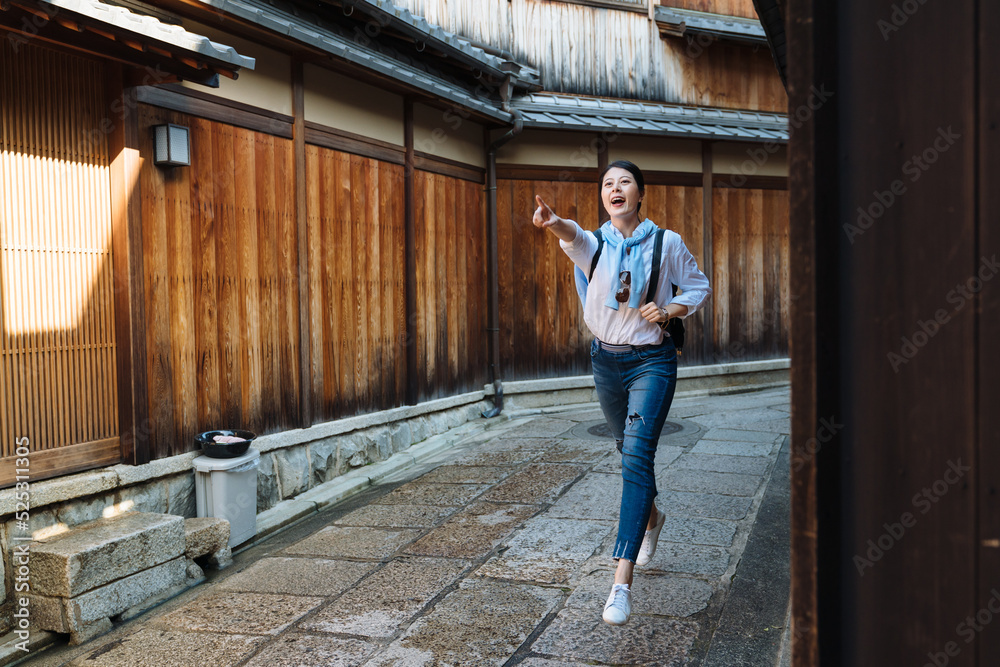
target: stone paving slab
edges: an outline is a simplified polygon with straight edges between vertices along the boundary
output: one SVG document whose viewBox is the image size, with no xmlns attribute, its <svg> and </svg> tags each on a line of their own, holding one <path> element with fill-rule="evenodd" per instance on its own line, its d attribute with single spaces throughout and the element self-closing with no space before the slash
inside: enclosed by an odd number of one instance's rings
<svg viewBox="0 0 1000 667">
<path fill-rule="evenodd" d="M 238 664 L 267 639 L 263 637 L 246 635 L 193 632 L 147 628 L 126 636 L 110 644 L 100 646 L 94 650 L 84 653 L 70 664 L 76 667 L 188 667 L 195 665 L 212 665 L 216 667 L 225 667 Z"/>
<path fill-rule="evenodd" d="M 414 481 L 403 485 L 376 500 L 374 504 L 395 505 L 427 505 L 460 507 L 466 504 L 489 488 L 489 484 L 471 484 L 467 485 L 451 484 L 442 484 Z"/>
<path fill-rule="evenodd" d="M 275 635 L 324 602 L 324 598 L 299 596 L 219 591 L 201 595 L 186 605 L 155 620 L 153 625 L 164 629 L 203 632 L 217 632 L 242 635 Z"/>
<path fill-rule="evenodd" d="M 714 591 L 712 585 L 700 579 L 667 575 L 654 575 L 638 570 L 633 585 L 633 610 L 635 614 L 688 617 L 705 609 Z M 564 608 L 599 616 L 607 599 L 613 580 L 612 573 L 599 571 L 578 581 Z"/>
<path fill-rule="evenodd" d="M 509 452 L 532 451 L 544 451 L 561 441 L 555 438 L 542 438 L 512 437 L 509 431 L 501 436 L 489 441 L 484 448 L 487 452 Z M 567 422 L 567 425 L 573 425 Z"/>
<path fill-rule="evenodd" d="M 335 526 L 328 526 L 305 539 L 285 549 L 282 553 L 289 555 L 304 555 L 381 560 L 387 559 L 401 548 L 416 539 L 421 531 L 412 529 L 388 529 Z"/>
<path fill-rule="evenodd" d="M 619 505 L 621 494 L 622 482 L 620 474 L 610 474 L 590 472 L 577 482 L 546 512 L 546 516 L 558 518 L 613 520 L 617 521 L 619 514 Z"/>
<path fill-rule="evenodd" d="M 536 463 L 526 467 L 482 495 L 480 499 L 486 501 L 504 503 L 535 504 L 553 502 L 566 487 L 586 470 L 584 466 L 572 464 L 540 464 Z"/>
<path fill-rule="evenodd" d="M 334 521 L 334 525 L 351 526 L 414 528 L 429 528 L 439 524 L 445 519 L 458 511 L 458 507 L 451 506 L 405 505 L 369 505 L 353 511 Z"/>
<path fill-rule="evenodd" d="M 566 583 L 600 546 L 605 538 L 615 527 L 612 522 L 602 522 L 536 517 L 530 521 L 507 542 L 508 548 L 500 555 L 494 556 L 475 572 L 479 576 L 553 584 Z"/>
<path fill-rule="evenodd" d="M 502 451 L 476 451 L 454 459 L 454 465 L 473 466 L 519 466 L 527 462 L 534 460 L 543 454 L 545 450 L 519 449 Z"/>
<path fill-rule="evenodd" d="M 538 506 L 490 503 L 480 501 L 471 505 L 408 547 L 405 552 L 417 555 L 472 559 L 486 556 L 490 552 L 527 519 L 538 511 Z"/>
<path fill-rule="evenodd" d="M 712 493 L 733 496 L 753 496 L 762 482 L 762 477 L 758 475 L 749 475 L 685 469 L 671 469 L 656 478 L 658 488 L 697 493 Z"/>
<path fill-rule="evenodd" d="M 611 452 L 616 451 L 612 441 L 566 440 L 551 447 L 542 454 L 538 461 L 546 463 L 593 463 L 601 459 Z"/>
<path fill-rule="evenodd" d="M 772 432 L 725 428 L 712 428 L 702 436 L 702 440 L 725 441 L 742 442 L 775 443 L 780 437 L 780 435 Z"/>
<path fill-rule="evenodd" d="M 744 497 L 670 491 L 662 491 L 656 498 L 656 506 L 666 513 L 676 515 L 690 515 L 729 520 L 739 520 L 746 517 L 752 503 L 752 498 Z"/>
<path fill-rule="evenodd" d="M 390 638 L 442 590 L 454 582 L 469 566 L 469 562 L 449 559 L 406 558 L 392 561 L 345 596 L 323 609 L 300 625 L 302 629 L 314 632 L 349 634 L 373 638 Z"/>
<path fill-rule="evenodd" d="M 557 589 L 483 580 L 471 580 L 463 583 L 436 606 L 433 611 L 413 624 L 402 637 L 391 644 L 387 650 L 369 663 L 371 667 L 412 667 L 453 665 L 467 667 L 499 667 L 509 659 L 540 623 L 562 600 L 565 594 Z"/>
<path fill-rule="evenodd" d="M 494 484 L 508 477 L 512 472 L 511 467 L 445 465 L 437 468 L 419 477 L 416 481 L 422 483 L 470 484 Z"/>
<path fill-rule="evenodd" d="M 327 596 L 338 595 L 352 586 L 376 567 L 374 563 L 368 563 L 310 558 L 271 557 L 260 560 L 241 572 L 228 577 L 220 585 L 220 589 L 245 592 Z"/>
<path fill-rule="evenodd" d="M 720 441 L 701 440 L 691 451 L 692 453 L 701 454 L 727 455 L 745 457 L 769 457 L 776 446 L 773 444 L 754 442 Z"/>
<path fill-rule="evenodd" d="M 706 575 L 722 575 L 728 569 L 730 561 L 730 553 L 725 549 L 720 547 L 684 544 L 666 542 L 660 539 L 656 553 L 645 569 L 649 571 L 654 571 Z M 608 557 L 613 553 L 613 549 L 608 552 Z"/>
<path fill-rule="evenodd" d="M 660 540 L 668 542 L 695 544 L 727 547 L 731 545 L 737 529 L 738 524 L 734 521 L 729 521 L 670 515 L 668 514 L 660 535 Z"/>
<path fill-rule="evenodd" d="M 302 633 L 290 633 L 282 636 L 247 663 L 247 667 L 359 667 L 381 646 L 363 640 L 338 638 L 322 635 L 313 635 Z"/>
<path fill-rule="evenodd" d="M 755 421 L 749 421 L 744 424 L 747 428 L 751 428 L 763 431 L 770 431 L 786 435 L 791 433 L 791 424 L 790 417 L 778 417 L 770 419 Z"/>
<path fill-rule="evenodd" d="M 557 418 L 543 417 L 535 418 L 526 423 L 516 427 L 508 431 L 504 434 L 505 438 L 530 437 L 540 438 L 541 437 L 551 437 L 558 436 L 575 426 L 576 422 Z"/>
<path fill-rule="evenodd" d="M 729 473 L 736 473 L 750 475 L 764 475 L 771 465 L 768 460 L 757 457 L 745 457 L 688 453 L 678 458 L 672 467 L 676 469 L 693 469 Z"/>
<path fill-rule="evenodd" d="M 599 663 L 619 665 L 647 665 L 659 667 L 680 667 L 686 664 L 689 653 L 699 632 L 699 624 L 690 621 L 635 615 L 626 626 L 612 627 L 602 622 L 600 613 L 585 613 L 563 609 L 532 646 L 534 653 L 584 660 L 590 664 Z"/>
</svg>

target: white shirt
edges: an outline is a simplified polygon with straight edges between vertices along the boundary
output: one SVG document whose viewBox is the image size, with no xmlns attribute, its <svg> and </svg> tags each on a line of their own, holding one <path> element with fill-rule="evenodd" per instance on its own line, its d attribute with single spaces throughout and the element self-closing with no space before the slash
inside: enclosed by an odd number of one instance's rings
<svg viewBox="0 0 1000 667">
<path fill-rule="evenodd" d="M 600 341 L 610 344 L 625 344 L 640 345 L 661 343 L 664 335 L 658 325 L 643 318 L 638 309 L 621 303 L 618 311 L 604 305 L 610 290 L 617 290 L 620 286 L 618 276 L 611 276 L 609 247 L 604 247 L 589 284 L 584 312 L 584 320 L 590 330 Z M 667 229 L 664 234 L 659 278 L 653 301 L 661 307 L 674 302 L 688 307 L 686 317 L 694 313 L 706 300 L 712 292 L 708 279 L 698 268 L 696 261 L 686 247 L 680 235 Z M 577 229 L 573 242 L 560 241 L 560 246 L 571 260 L 588 275 L 598 244 L 595 233 L 584 230 L 574 221 L 568 220 Z M 638 245 L 646 266 L 651 266 L 655 233 L 645 237 Z M 671 284 L 675 284 L 682 292 L 673 298 Z M 613 232 L 621 238 L 621 232 L 612 226 Z"/>
</svg>

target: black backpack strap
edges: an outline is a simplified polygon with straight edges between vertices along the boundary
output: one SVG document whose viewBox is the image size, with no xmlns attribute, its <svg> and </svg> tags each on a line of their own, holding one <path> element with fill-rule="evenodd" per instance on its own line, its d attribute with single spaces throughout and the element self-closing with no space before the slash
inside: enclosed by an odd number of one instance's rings
<svg viewBox="0 0 1000 667">
<path fill-rule="evenodd" d="M 597 239 L 598 245 L 597 249 L 593 257 L 589 273 L 587 277 L 589 283 L 592 279 L 592 277 L 597 265 L 603 248 L 604 243 L 603 234 L 599 228 L 595 234 Z"/>
<path fill-rule="evenodd" d="M 661 228 L 657 230 L 654 242 L 651 271 L 649 281 L 645 298 L 645 302 L 653 301 L 657 283 L 658 285 L 662 253 L 663 238 L 665 230 Z M 676 286 L 673 291 L 676 295 Z"/>
</svg>

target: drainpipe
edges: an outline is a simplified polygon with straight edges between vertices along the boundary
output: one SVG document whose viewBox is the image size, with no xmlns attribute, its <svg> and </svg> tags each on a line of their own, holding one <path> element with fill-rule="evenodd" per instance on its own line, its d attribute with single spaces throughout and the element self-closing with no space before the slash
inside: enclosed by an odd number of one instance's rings
<svg viewBox="0 0 1000 667">
<path fill-rule="evenodd" d="M 481 413 L 486 418 L 491 418 L 501 414 L 503 407 L 503 392 L 499 369 L 499 360 L 500 356 L 498 303 L 499 299 L 498 278 L 497 187 L 496 176 L 496 154 L 498 149 L 519 134 L 523 128 L 523 119 L 518 111 L 512 109 L 513 126 L 501 137 L 490 144 L 487 156 L 487 201 L 486 206 L 488 218 L 488 282 L 489 286 L 488 301 L 488 341 L 490 378 L 495 390 L 493 409 Z"/>
</svg>

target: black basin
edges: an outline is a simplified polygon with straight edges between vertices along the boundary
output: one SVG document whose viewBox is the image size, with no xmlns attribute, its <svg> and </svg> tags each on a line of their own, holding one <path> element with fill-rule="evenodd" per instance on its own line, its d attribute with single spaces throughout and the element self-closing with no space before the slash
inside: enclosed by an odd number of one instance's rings
<svg viewBox="0 0 1000 667">
<path fill-rule="evenodd" d="M 251 443 L 256 437 L 255 433 L 244 430 L 214 430 L 196 434 L 195 441 L 200 446 L 204 455 L 214 458 L 234 458 L 245 454 Z M 233 436 L 243 438 L 243 442 L 227 443 L 219 443 L 214 441 L 214 436 Z"/>
</svg>

